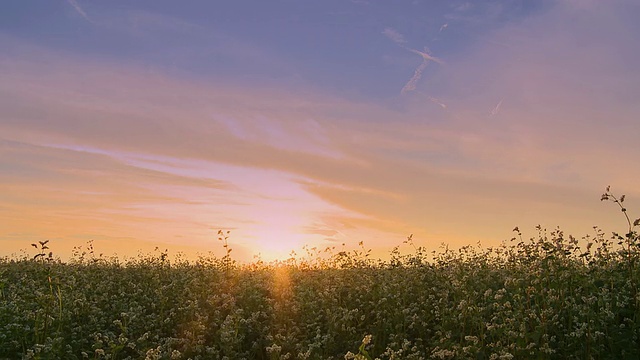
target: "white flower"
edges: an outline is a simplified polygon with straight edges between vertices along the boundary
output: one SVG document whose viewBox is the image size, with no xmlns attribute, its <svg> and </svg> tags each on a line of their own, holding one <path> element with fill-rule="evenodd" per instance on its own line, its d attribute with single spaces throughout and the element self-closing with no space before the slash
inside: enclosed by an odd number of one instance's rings
<svg viewBox="0 0 640 360">
<path fill-rule="evenodd" d="M 478 342 L 478 337 L 474 336 L 465 336 L 465 341 L 469 341 L 474 343 L 474 344 Z"/>
</svg>

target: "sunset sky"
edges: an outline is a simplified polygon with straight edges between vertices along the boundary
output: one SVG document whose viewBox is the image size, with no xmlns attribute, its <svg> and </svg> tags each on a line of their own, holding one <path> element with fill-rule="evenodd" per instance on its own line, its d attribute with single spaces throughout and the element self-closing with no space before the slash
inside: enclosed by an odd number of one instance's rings
<svg viewBox="0 0 640 360">
<path fill-rule="evenodd" d="M 258 253 L 265 261 L 283 257 L 303 246 L 354 248 L 361 241 L 376 254 L 385 254 L 412 233 L 416 244 L 435 250 L 444 242 L 453 248 L 468 244 L 497 245 L 513 236 L 512 228 L 519 226 L 525 238 L 536 236 L 535 225 L 561 229 L 578 237 L 592 233 L 595 224 L 608 232 L 626 230 L 626 221 L 615 205 L 599 202 L 606 185 L 626 197 L 630 216 L 640 217 L 640 2 L 631 0 L 523 0 L 475 1 L 287 0 L 177 1 L 19 0 L 0 4 L 0 256 L 33 252 L 29 243 L 50 239 L 54 252 L 64 258 L 92 238 L 97 252 L 129 256 L 158 247 L 189 254 L 222 251 L 215 232 L 228 229 L 235 259 L 249 261 Z"/>
</svg>

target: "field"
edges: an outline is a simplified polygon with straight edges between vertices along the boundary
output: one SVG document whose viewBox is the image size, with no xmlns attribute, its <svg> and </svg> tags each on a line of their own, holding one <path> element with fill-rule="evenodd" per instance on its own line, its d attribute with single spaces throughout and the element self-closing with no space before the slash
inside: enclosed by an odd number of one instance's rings
<svg viewBox="0 0 640 360">
<path fill-rule="evenodd" d="M 599 230 L 579 240 L 556 229 L 549 232 L 539 227 L 537 236 L 524 240 L 516 227 L 514 240 L 492 249 L 473 247 L 429 253 L 419 246 L 408 256 L 393 250 L 390 261 L 371 260 L 366 249 L 350 252 L 309 250 L 309 255 L 277 263 L 257 262 L 246 266 L 234 262 L 229 252 L 223 258 L 205 257 L 191 262 L 159 252 L 124 262 L 94 255 L 90 245 L 77 251 L 71 260 L 63 262 L 48 254 L 50 243 L 35 244 L 35 256 L 0 259 L 0 358 L 20 359 L 376 359 L 640 359 L 640 242 L 635 224 L 629 221 L 629 233 L 609 236 Z M 603 196 L 622 207 L 622 200 Z"/>
</svg>

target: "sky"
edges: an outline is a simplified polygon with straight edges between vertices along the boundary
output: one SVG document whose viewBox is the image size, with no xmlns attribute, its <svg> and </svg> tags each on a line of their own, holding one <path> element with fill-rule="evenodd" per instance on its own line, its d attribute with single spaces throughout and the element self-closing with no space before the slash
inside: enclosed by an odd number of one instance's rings
<svg viewBox="0 0 640 360">
<path fill-rule="evenodd" d="M 127 257 L 158 248 L 192 257 L 205 253 L 223 254 L 217 231 L 227 231 L 234 258 L 240 261 L 283 259 L 306 248 L 354 249 L 360 242 L 382 257 L 412 234 L 416 245 L 432 250 L 470 245 L 496 246 L 513 237 L 517 225 L 525 238 L 537 236 L 536 225 L 552 230 L 558 227 L 579 238 L 594 234 L 593 225 L 607 231 L 626 231 L 626 219 L 613 205 L 599 200 L 608 184 L 616 194 L 625 194 L 630 216 L 640 217 L 640 40 L 640 3 L 632 0 L 520 0 L 452 1 L 298 0 L 170 1 L 22 0 L 2 2 L 0 11 L 0 256 L 34 252 L 29 244 L 48 239 L 55 254 L 67 258 L 74 247 L 87 247 L 90 240 L 97 252 Z"/>
</svg>

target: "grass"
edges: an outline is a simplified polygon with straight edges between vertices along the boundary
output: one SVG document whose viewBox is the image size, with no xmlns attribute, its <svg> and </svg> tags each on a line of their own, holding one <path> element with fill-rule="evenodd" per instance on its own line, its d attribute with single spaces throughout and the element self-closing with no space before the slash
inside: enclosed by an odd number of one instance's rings
<svg viewBox="0 0 640 360">
<path fill-rule="evenodd" d="M 227 253 L 223 258 L 205 257 L 189 262 L 160 251 L 123 262 L 118 259 L 95 256 L 90 243 L 86 249 L 78 248 L 71 260 L 63 263 L 52 255 L 47 242 L 35 244 L 36 256 L 0 259 L 0 359 L 450 359 L 640 359 L 640 265 L 639 222 L 629 220 L 623 197 L 615 197 L 608 189 L 601 199 L 617 204 L 628 221 L 628 233 L 607 236 L 600 230 L 579 240 L 556 229 L 548 231 L 538 226 L 538 235 L 525 241 L 517 227 L 514 239 L 496 248 L 467 247 L 430 253 L 414 245 L 415 252 L 404 256 L 395 248 L 389 261 L 371 260 L 366 250 L 323 254 L 312 250 L 309 258 L 272 263 L 239 264 L 232 260 L 227 233 L 218 233 Z"/>
</svg>

